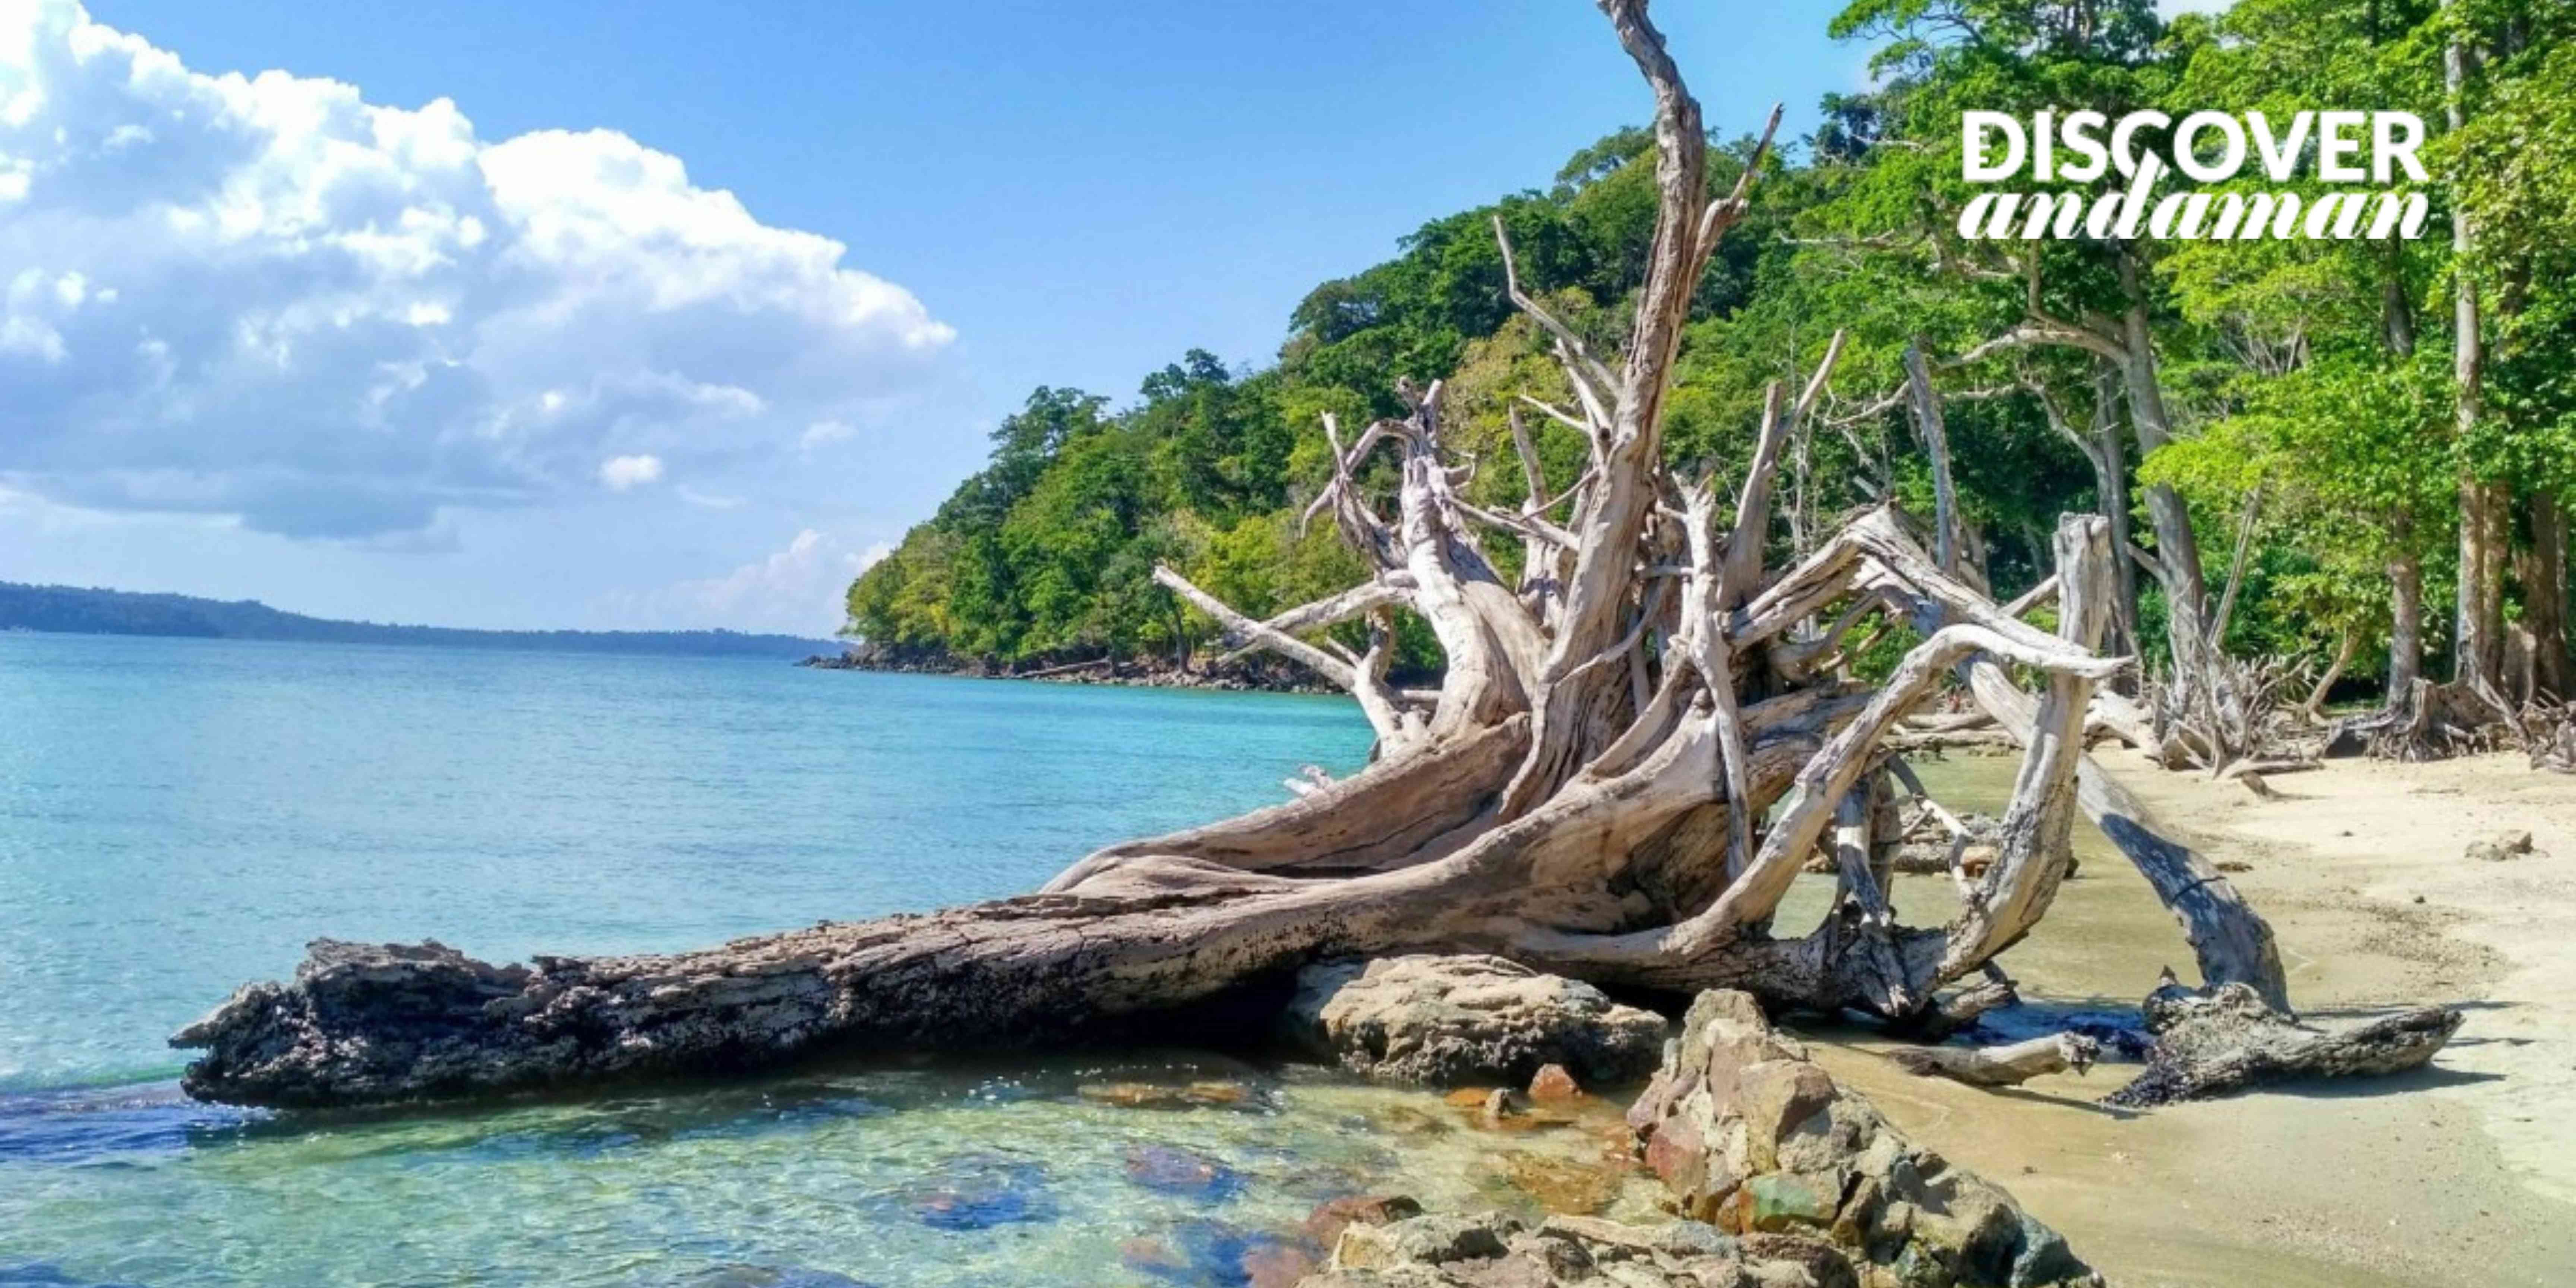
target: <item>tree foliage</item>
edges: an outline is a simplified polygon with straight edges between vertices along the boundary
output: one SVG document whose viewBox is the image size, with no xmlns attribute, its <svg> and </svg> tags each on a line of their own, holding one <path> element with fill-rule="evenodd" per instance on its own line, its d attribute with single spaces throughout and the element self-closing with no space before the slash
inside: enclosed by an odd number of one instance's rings
<svg viewBox="0 0 2576 1288">
<path fill-rule="evenodd" d="M 2068 424 L 2123 427 L 2135 412 L 2098 357 L 2074 347 L 1989 344 L 2033 317 L 2144 319 L 2172 439 L 2152 456 L 2130 445 L 2116 480 L 2143 523 L 2143 491 L 2167 486 L 2188 503 L 2198 540 L 2224 566 L 2250 495 L 2257 520 L 2226 647 L 2329 656 L 2348 633 L 2376 647 L 2390 629 L 2390 562 L 2408 559 L 2437 590 L 2450 575 L 2461 471 L 2507 480 L 2523 503 L 2562 496 L 2576 471 L 2576 23 L 2570 5 L 2515 0 L 2242 0 L 2222 14 L 2161 18 L 2148 0 L 1856 0 L 1831 21 L 1834 35 L 1869 48 L 1874 88 L 1825 96 L 1815 134 L 1776 153 L 1749 220 L 1727 239 L 1696 293 L 1663 437 L 1674 464 L 1740 477 L 1769 384 L 1800 381 L 1837 330 L 1848 337 L 1832 390 L 1796 445 L 1779 543 L 1796 543 L 1854 505 L 1891 497 L 1929 514 L 1930 462 L 1898 391 L 1909 345 L 1932 356 L 1977 569 L 2007 592 L 2044 572 L 2056 513 L 2102 506 L 2105 481 Z M 1321 414 L 1353 426 L 1402 411 L 1397 384 L 1445 379 L 1452 436 L 1482 462 L 1465 495 L 1503 512 L 1525 499 L 1509 422 L 1520 414 L 1556 487 L 1584 471 L 1583 439 L 1523 400 L 1570 401 L 1547 336 L 1511 307 L 1494 224 L 1508 230 L 1524 285 L 1601 350 L 1626 331 L 1656 210 L 1650 135 L 1627 127 L 1575 152 L 1548 183 L 1422 224 L 1386 262 L 1316 286 L 1293 310 L 1275 364 L 1238 371 L 1199 350 L 1146 377 L 1132 402 L 1043 387 L 994 433 L 991 462 L 849 590 L 850 633 L 1005 662 L 1190 650 L 1214 631 L 1151 579 L 1158 560 L 1248 612 L 1270 612 L 1347 587 L 1359 570 L 1326 530 L 1298 520 L 1330 472 Z M 2436 224 L 2421 241 L 1959 242 L 1962 112 L 2262 110 L 2276 119 L 2328 106 L 2413 110 L 2438 134 L 2425 151 Z M 2463 273 L 2487 299 L 2488 411 L 2469 438 L 2454 433 L 2450 290 Z M 2444 131 L 2443 51 L 2455 39 L 2475 51 L 2463 129 Z M 1753 152 L 1746 141 L 1712 150 L 1711 187 L 1728 189 Z M 2482 231 L 2468 260 L 2456 263 L 2440 223 L 2456 208 Z M 1401 666 L 1436 668 L 1438 653 L 1418 624 L 1402 631 Z M 1491 557 L 1510 572 L 1520 553 L 1498 534 Z M 2238 187 L 2278 188 L 2252 166 Z"/>
</svg>

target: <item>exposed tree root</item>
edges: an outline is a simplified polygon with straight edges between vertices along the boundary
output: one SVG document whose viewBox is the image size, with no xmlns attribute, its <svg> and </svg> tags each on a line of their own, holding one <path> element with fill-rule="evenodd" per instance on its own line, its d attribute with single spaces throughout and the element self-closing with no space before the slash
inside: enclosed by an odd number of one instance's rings
<svg viewBox="0 0 2576 1288">
<path fill-rule="evenodd" d="M 1572 408 L 1531 400 L 1582 437 L 1589 467 L 1557 494 L 1525 450 L 1526 502 L 1507 513 L 1461 495 L 1470 470 L 1444 443 L 1442 385 L 1399 386 L 1406 413 L 1346 435 L 1327 418 L 1333 472 L 1306 514 L 1327 517 L 1372 571 L 1353 589 L 1256 620 L 1164 569 L 1161 581 L 1216 620 L 1232 645 L 1290 655 L 1350 690 L 1378 736 L 1371 765 L 1341 780 L 1301 779 L 1294 800 L 1220 823 L 1100 850 L 1029 896 L 931 914 L 816 927 L 668 957 L 539 958 L 529 967 L 491 967 L 447 950 L 318 946 L 293 983 L 249 986 L 175 1040 L 205 1051 L 185 1077 L 192 1094 L 247 1104 L 317 1105 L 478 1095 L 660 1073 L 754 1068 L 820 1048 L 913 1050 L 1072 1041 L 1182 1010 L 1252 1006 L 1314 959 L 1479 951 L 1600 983 L 1683 993 L 1739 987 L 1775 1006 L 1932 1018 L 2042 919 L 2071 864 L 2070 829 L 2079 811 L 2096 819 L 2178 913 L 2211 984 L 2242 982 L 2287 1006 L 2269 929 L 2196 854 L 2158 836 L 2082 751 L 2098 684 L 2126 662 L 2099 654 L 2114 586 L 2110 525 L 2097 515 L 2064 516 L 2055 535 L 2057 634 L 2036 630 L 1952 571 L 1949 515 L 1931 556 L 1888 505 L 1864 511 L 1788 567 L 1766 571 L 1775 469 L 1827 384 L 1839 337 L 1798 396 L 1772 388 L 1746 475 L 1735 487 L 1667 464 L 1661 414 L 1692 292 L 1764 168 L 1759 149 L 1728 196 L 1708 197 L 1705 126 L 1639 0 L 1601 2 L 1655 98 L 1657 226 L 1625 353 L 1606 361 L 1522 288 L 1503 240 L 1509 295 L 1552 341 Z M 1962 675 L 1986 714 L 2025 749 L 1986 871 L 1960 875 L 1965 907 L 1945 928 L 1896 925 L 1887 896 L 1897 841 L 1890 742 L 1922 702 Z M 1925 637 L 1875 690 L 1839 679 L 1835 638 L 1873 615 L 1920 623 Z M 1830 843 L 1842 891 L 1831 914 L 1803 937 L 1776 935 L 1774 917 L 1807 857 Z M 1447 663 L 1437 691 L 1400 689 L 1387 680 L 1397 608 L 1427 623 Z M 1505 579 L 1485 541 L 1518 543 L 1524 573 Z M 1381 452 L 1396 466 L 1392 496 L 1363 485 Z M 2040 677 L 2038 693 L 2016 688 L 2007 665 Z"/>
<path fill-rule="evenodd" d="M 2380 710 L 2338 721 L 2327 731 L 2321 754 L 2328 756 L 2363 755 L 2412 763 L 2512 749 L 2525 751 L 2533 768 L 2576 773 L 2576 708 L 2539 688 L 2532 677 L 2533 662 L 2526 650 L 2511 694 L 2470 680 L 2436 684 L 2418 678 L 2397 690 Z"/>
</svg>

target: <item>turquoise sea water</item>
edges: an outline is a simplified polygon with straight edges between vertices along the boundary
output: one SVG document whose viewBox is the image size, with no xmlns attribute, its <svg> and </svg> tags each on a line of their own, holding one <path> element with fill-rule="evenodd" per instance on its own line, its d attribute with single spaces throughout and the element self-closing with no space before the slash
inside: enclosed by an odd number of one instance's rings
<svg viewBox="0 0 2576 1288">
<path fill-rule="evenodd" d="M 1321 1197 L 1399 1183 L 1430 1200 L 1496 1192 L 1496 1153 L 1404 1102 L 1311 1072 L 1242 1066 L 1204 1055 L 1011 1066 L 814 1068 L 758 1082 L 436 1114 L 268 1117 L 184 1102 L 169 1082 L 181 1059 L 162 1039 L 244 981 L 291 971 L 306 938 L 439 939 L 481 956 L 679 948 L 810 921 L 915 909 L 1024 891 L 1092 847 L 1286 798 L 1280 781 L 1310 762 L 1345 773 L 1366 755 L 1365 723 L 1341 700 L 1072 687 L 814 671 L 745 661 L 0 634 L 0 1284 L 553 1284 L 828 1285 L 1242 1283 L 1262 1258 L 1294 1255 L 1294 1225 Z M 1178 1110 L 1119 1108 L 1082 1094 L 1112 1080 L 1182 1083 L 1215 1078 L 1236 1103 Z M 1394 1118 L 1414 1137 L 1358 1129 Z"/>
</svg>

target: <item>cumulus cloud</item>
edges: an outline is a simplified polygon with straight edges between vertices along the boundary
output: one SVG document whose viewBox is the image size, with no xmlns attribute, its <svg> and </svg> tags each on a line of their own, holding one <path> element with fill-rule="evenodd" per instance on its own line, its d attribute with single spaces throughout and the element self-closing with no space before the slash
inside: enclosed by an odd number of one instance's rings
<svg viewBox="0 0 2576 1288">
<path fill-rule="evenodd" d="M 860 550 L 818 529 L 803 528 L 782 548 L 716 577 L 681 581 L 649 593 L 628 598 L 614 605 L 614 615 L 641 624 L 676 624 L 778 632 L 823 638 L 838 630 L 844 618 L 844 595 L 852 579 L 891 552 L 889 544 L 877 543 Z"/>
<path fill-rule="evenodd" d="M 540 132 L 489 142 L 445 99 L 411 110 L 371 105 L 349 84 L 282 74 L 207 76 L 141 39 L 97 24 L 72 0 L 0 4 L 0 383 L 0 481 L 59 502 L 96 509 L 238 516 L 245 527 L 294 537 L 367 538 L 431 528 L 441 510 L 538 504 L 596 483 L 615 488 L 809 446 L 816 430 L 920 385 L 954 336 L 907 290 L 844 264 L 845 247 L 823 236 L 760 224 L 732 194 L 693 186 L 681 161 L 612 131 Z"/>
<path fill-rule="evenodd" d="M 598 472 L 599 482 L 612 492 L 623 492 L 642 485 L 658 481 L 663 476 L 664 466 L 660 458 L 647 454 L 615 456 L 601 463 Z"/>
</svg>

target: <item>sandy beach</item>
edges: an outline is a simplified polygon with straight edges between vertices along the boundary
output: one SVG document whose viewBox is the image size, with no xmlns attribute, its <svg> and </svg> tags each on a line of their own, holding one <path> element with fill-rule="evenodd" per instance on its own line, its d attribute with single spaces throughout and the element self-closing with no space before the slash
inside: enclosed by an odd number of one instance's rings
<svg viewBox="0 0 2576 1288">
<path fill-rule="evenodd" d="M 2576 1007 L 2562 985 L 2576 970 L 2576 778 L 2530 771 L 2516 755 L 2417 765 L 2346 761 L 2274 781 L 2279 801 L 2109 752 L 2112 770 L 2150 802 L 2161 824 L 2201 844 L 2275 926 L 2301 1012 L 2324 1024 L 2434 1001 L 2468 1011 L 2461 1033 L 2428 1070 L 2385 1080 L 2303 1086 L 2130 1115 L 2094 1103 L 2135 1070 L 2113 1063 L 1999 1094 L 1904 1075 L 1861 1039 L 1824 1035 L 1824 1061 L 1920 1138 L 2004 1183 L 2113 1279 L 2124 1285 L 2534 1285 L 2576 1282 Z M 2189 950 L 2142 880 L 2087 827 L 2077 840 L 2084 867 L 2036 935 L 2003 960 L 2033 1002 L 2132 1005 L 2167 963 L 2192 978 Z M 1929 765 L 1932 790 L 1974 807 L 2000 799 L 2011 761 L 1959 759 Z M 2463 857 L 2469 843 L 2507 829 L 2530 830 L 2535 851 L 2500 863 Z M 1898 883 L 1913 920 L 1942 916 L 1940 883 Z"/>
</svg>

